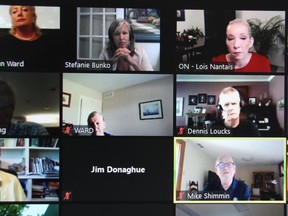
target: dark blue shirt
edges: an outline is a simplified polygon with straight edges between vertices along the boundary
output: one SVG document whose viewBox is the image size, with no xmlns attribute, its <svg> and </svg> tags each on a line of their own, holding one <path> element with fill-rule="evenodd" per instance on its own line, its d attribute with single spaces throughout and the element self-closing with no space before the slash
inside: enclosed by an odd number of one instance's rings
<svg viewBox="0 0 288 216">
<path fill-rule="evenodd" d="M 247 184 L 234 178 L 233 177 L 233 181 L 231 185 L 228 190 L 225 190 L 222 186 L 220 180 L 217 180 L 211 183 L 208 183 L 204 188 L 204 192 L 225 192 L 230 194 L 231 201 L 232 200 L 250 200 L 250 190 Z"/>
</svg>

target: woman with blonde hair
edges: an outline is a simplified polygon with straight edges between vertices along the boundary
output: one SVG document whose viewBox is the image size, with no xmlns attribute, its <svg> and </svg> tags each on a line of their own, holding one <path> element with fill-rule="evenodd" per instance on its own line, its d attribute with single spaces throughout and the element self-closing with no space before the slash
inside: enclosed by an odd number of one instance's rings
<svg viewBox="0 0 288 216">
<path fill-rule="evenodd" d="M 212 62 L 229 62 L 234 64 L 234 72 L 271 72 L 271 68 L 269 60 L 266 56 L 260 54 L 255 52 L 253 47 L 254 39 L 251 32 L 251 28 L 249 24 L 246 20 L 239 19 L 235 19 L 230 21 L 226 28 L 226 45 L 228 50 L 228 54 L 222 54 L 218 56 L 212 58 Z"/>
<path fill-rule="evenodd" d="M 49 35 L 42 33 L 40 29 L 37 24 L 37 17 L 36 10 L 35 6 L 13 5 L 9 7 L 9 13 L 11 20 L 11 28 L 8 34 L 0 38 L 0 50 L 6 50 L 0 53 L 0 58 L 2 61 L 15 62 L 13 66 L 19 69 L 23 68 L 30 70 L 35 69 L 40 70 L 49 70 L 53 68 L 60 66 L 60 59 L 58 39 L 56 38 L 54 39 Z"/>
<path fill-rule="evenodd" d="M 22 40 L 32 41 L 37 39 L 41 36 L 41 32 L 39 27 L 38 27 L 36 23 L 37 17 L 36 13 L 35 6 L 10 6 L 9 13 L 11 17 L 12 25 L 11 29 L 10 29 L 9 33 L 19 39 Z"/>
<path fill-rule="evenodd" d="M 100 54 L 99 59 L 104 60 L 111 60 L 113 65 L 113 70 L 124 71 L 153 71 L 153 69 L 147 54 L 145 50 L 141 47 L 135 44 L 135 40 L 133 30 L 129 22 L 123 19 L 115 19 L 111 24 L 108 30 L 109 41 Z"/>
</svg>

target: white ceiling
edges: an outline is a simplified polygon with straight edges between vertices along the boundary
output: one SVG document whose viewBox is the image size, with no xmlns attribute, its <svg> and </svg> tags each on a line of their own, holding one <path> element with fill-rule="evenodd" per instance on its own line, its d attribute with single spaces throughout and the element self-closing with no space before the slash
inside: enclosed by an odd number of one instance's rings
<svg viewBox="0 0 288 216">
<path fill-rule="evenodd" d="M 237 166 L 246 165 L 271 165 L 278 164 L 284 160 L 286 142 L 285 138 L 271 138 L 267 139 L 263 138 L 233 138 L 229 139 L 225 138 L 216 138 L 216 137 L 212 139 L 211 138 L 203 139 L 190 139 L 188 138 L 184 140 L 189 144 L 195 145 L 206 153 L 214 160 L 220 155 L 224 153 L 231 155 L 234 159 L 237 165 Z M 199 147 L 202 146 L 203 148 Z"/>
<path fill-rule="evenodd" d="M 172 75 L 162 74 L 110 74 L 106 74 L 86 73 L 64 73 L 63 75 L 63 79 L 66 79 L 92 89 L 96 91 L 103 92 L 105 92 L 123 88 L 131 86 L 150 81 L 166 77 Z"/>
</svg>

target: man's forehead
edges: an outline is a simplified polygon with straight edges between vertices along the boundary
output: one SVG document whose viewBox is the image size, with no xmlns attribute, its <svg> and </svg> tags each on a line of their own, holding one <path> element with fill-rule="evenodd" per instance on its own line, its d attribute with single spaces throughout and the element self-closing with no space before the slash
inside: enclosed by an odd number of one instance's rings
<svg viewBox="0 0 288 216">
<path fill-rule="evenodd" d="M 221 102 L 222 101 L 240 101 L 240 98 L 238 93 L 236 92 L 231 92 L 223 94 L 222 93 L 219 97 L 219 101 Z"/>
<path fill-rule="evenodd" d="M 102 115 L 97 113 L 98 114 L 96 114 L 90 118 L 91 121 L 95 120 L 93 121 L 99 120 L 97 121 L 102 120 L 103 120 L 103 116 Z"/>
<path fill-rule="evenodd" d="M 228 155 L 223 155 L 225 156 L 221 156 L 218 160 L 218 162 L 234 162 L 234 161 L 232 157 Z"/>
</svg>

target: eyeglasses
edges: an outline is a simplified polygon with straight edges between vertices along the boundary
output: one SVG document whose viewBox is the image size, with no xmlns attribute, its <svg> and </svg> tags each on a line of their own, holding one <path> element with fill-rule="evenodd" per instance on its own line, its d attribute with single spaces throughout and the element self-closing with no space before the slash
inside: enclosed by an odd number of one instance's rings
<svg viewBox="0 0 288 216">
<path fill-rule="evenodd" d="M 236 164 L 232 162 L 223 163 L 221 162 L 217 164 L 217 167 L 220 169 L 224 169 L 225 165 L 227 168 L 230 168 L 234 166 Z"/>
</svg>

